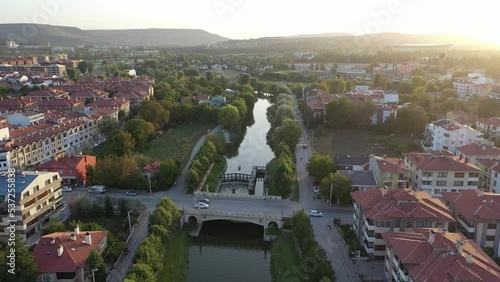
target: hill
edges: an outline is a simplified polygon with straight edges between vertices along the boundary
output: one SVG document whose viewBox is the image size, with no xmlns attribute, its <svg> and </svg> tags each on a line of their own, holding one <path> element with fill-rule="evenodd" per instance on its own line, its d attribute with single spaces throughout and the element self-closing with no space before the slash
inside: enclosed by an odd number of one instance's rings
<svg viewBox="0 0 500 282">
<path fill-rule="evenodd" d="M 48 41 L 53 46 L 67 46 L 84 45 L 88 46 L 103 45 L 161 46 L 192 46 L 212 44 L 223 41 L 228 40 L 227 38 L 201 30 L 187 29 L 140 29 L 118 30 L 83 30 L 75 27 L 46 25 L 38 24 L 0 24 L 0 39 L 4 40 L 12 40 L 21 45 L 40 45 L 47 46 Z"/>
</svg>

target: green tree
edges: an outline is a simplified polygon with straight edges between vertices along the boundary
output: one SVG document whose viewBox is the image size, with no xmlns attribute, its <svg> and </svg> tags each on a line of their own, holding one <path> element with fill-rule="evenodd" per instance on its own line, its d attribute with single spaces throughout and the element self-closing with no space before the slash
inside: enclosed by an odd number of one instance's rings
<svg viewBox="0 0 500 282">
<path fill-rule="evenodd" d="M 161 163 L 159 167 L 159 171 L 155 174 L 155 178 L 160 189 L 164 188 L 168 189 L 169 188 L 173 185 L 177 178 L 180 174 L 180 169 L 179 164 L 172 159 L 166 159 L 161 162 Z"/>
<path fill-rule="evenodd" d="M 351 180 L 346 176 L 340 174 L 334 173 L 330 173 L 329 175 L 321 180 L 320 187 L 320 192 L 325 198 L 329 199 L 330 195 L 330 191 L 331 187 L 333 187 L 332 191 L 332 195 L 341 205 L 345 205 L 351 203 L 352 199 L 350 193 L 352 189 Z"/>
<path fill-rule="evenodd" d="M 354 103 L 352 115 L 351 115 L 353 123 L 361 127 L 369 125 L 371 125 L 371 118 L 378 108 L 376 104 L 371 100 L 365 100 L 363 101 L 358 101 Z"/>
<path fill-rule="evenodd" d="M 77 66 L 78 70 L 83 74 L 89 73 L 87 74 L 92 75 L 94 71 L 94 63 L 87 61 L 80 61 Z"/>
<path fill-rule="evenodd" d="M 421 107 L 410 105 L 403 108 L 397 110 L 397 114 L 393 122 L 393 131 L 399 133 L 406 133 L 421 134 L 424 132 L 425 126 L 428 122 L 428 118 L 426 113 Z"/>
<path fill-rule="evenodd" d="M 235 106 L 231 105 L 227 105 L 223 107 L 222 107 L 219 112 L 219 117 L 218 119 L 220 124 L 224 126 L 225 128 L 229 129 L 233 129 L 237 128 L 240 124 L 241 123 L 240 118 L 240 114 Z"/>
<path fill-rule="evenodd" d="M 383 89 L 386 89 L 387 87 L 387 79 L 383 76 L 382 75 L 377 73 L 373 81 L 373 87 L 379 87 Z"/>
<path fill-rule="evenodd" d="M 453 89 L 447 88 L 442 91 L 440 97 L 441 100 L 447 100 L 451 98 L 454 99 L 458 98 L 458 95 L 455 89 Z"/>
<path fill-rule="evenodd" d="M 283 121 L 281 126 L 277 126 L 273 133 L 272 138 L 272 148 L 275 148 L 279 143 L 283 142 L 290 148 L 295 148 L 299 141 L 302 134 L 302 130 L 300 125 L 297 120 L 293 120 L 286 117 Z"/>
<path fill-rule="evenodd" d="M 100 120 L 98 127 L 99 125 L 100 132 L 106 136 L 119 129 L 120 128 L 120 124 L 118 120 L 109 116 L 104 116 L 101 121 Z"/>
<path fill-rule="evenodd" d="M 106 196 L 105 199 L 104 206 L 105 214 L 110 217 L 112 217 L 114 214 L 114 210 L 113 205 L 109 196 Z"/>
<path fill-rule="evenodd" d="M 107 139 L 108 145 L 112 152 L 119 156 L 126 155 L 132 153 L 136 145 L 136 141 L 135 141 L 130 133 L 122 130 L 116 130 L 109 135 Z"/>
<path fill-rule="evenodd" d="M 156 276 L 152 269 L 152 267 L 147 264 L 141 263 L 134 263 L 128 273 L 124 281 L 127 282 L 155 282 L 156 280 Z"/>
<path fill-rule="evenodd" d="M 191 193 L 192 192 L 196 189 L 197 189 L 199 185 L 201 180 L 201 176 L 199 174 L 195 169 L 191 168 L 192 169 L 189 169 L 186 175 L 185 181 L 186 185 L 187 191 Z"/>
<path fill-rule="evenodd" d="M 316 181 L 320 181 L 331 173 L 336 173 L 336 167 L 330 155 L 315 154 L 309 158 L 309 162 L 306 166 L 306 170 L 308 171 L 309 176 L 313 177 Z"/>
<path fill-rule="evenodd" d="M 67 68 L 66 71 L 66 73 L 69 79 L 76 82 L 77 81 L 79 76 L 78 77 L 78 72 L 73 68 Z"/>
<path fill-rule="evenodd" d="M 345 98 L 341 98 L 337 100 L 333 100 L 327 104 L 325 109 L 326 115 L 325 120 L 326 118 L 326 125 L 330 128 L 339 129 L 346 128 L 349 123 L 352 119 L 351 116 L 354 110 L 354 107 L 351 101 Z"/>
<path fill-rule="evenodd" d="M 163 127 L 163 126 L 167 124 L 170 118 L 170 111 L 166 110 L 156 101 L 149 100 L 151 101 L 142 101 L 140 109 L 138 113 L 139 117 L 146 121 L 151 123 L 154 125 L 155 129 L 159 129 Z"/>
<path fill-rule="evenodd" d="M 277 168 L 274 175 L 274 182 L 276 186 L 277 190 L 278 190 L 282 197 L 288 197 L 291 192 L 291 188 L 293 177 L 293 171 L 291 165 L 286 156 L 281 156 L 283 157 L 278 158 L 278 163 Z"/>
<path fill-rule="evenodd" d="M 45 235 L 57 232 L 61 232 L 66 231 L 66 226 L 62 223 L 56 220 L 55 218 L 51 217 L 49 220 L 48 224 L 44 227 L 42 231 L 42 235 Z"/>
<path fill-rule="evenodd" d="M 26 246 L 24 240 L 20 237 L 16 235 L 13 241 L 8 242 L 14 242 L 15 246 L 9 245 L 8 250 L 13 249 L 15 250 L 15 265 L 10 265 L 10 259 L 6 256 L 9 254 L 2 255 L 0 258 L 0 281 L 4 282 L 37 281 L 37 274 L 36 272 L 37 264 L 33 257 L 31 253 Z"/>
<path fill-rule="evenodd" d="M 244 84 L 249 84 L 250 82 L 250 78 L 251 78 L 250 74 L 246 73 L 241 73 L 243 74 L 240 74 L 238 81 L 238 83 L 243 85 Z"/>
<path fill-rule="evenodd" d="M 102 257 L 96 250 L 92 249 L 87 259 L 87 262 L 89 269 L 98 269 L 94 271 L 95 279 L 96 282 L 104 282 L 106 281 L 107 275 L 106 266 Z"/>
<path fill-rule="evenodd" d="M 126 122 L 125 125 L 125 130 L 129 133 L 130 133 L 133 138 L 136 142 L 136 147 L 143 148 L 146 142 L 151 136 L 155 131 L 155 126 L 150 122 L 146 122 L 145 120 L 135 118 L 137 119 L 132 119 Z"/>
<path fill-rule="evenodd" d="M 412 89 L 414 89 L 420 86 L 426 88 L 428 84 L 428 82 L 424 77 L 420 76 L 412 76 L 411 81 Z"/>
<path fill-rule="evenodd" d="M 243 119 L 246 117 L 247 113 L 247 105 L 245 100 L 241 98 L 235 98 L 231 103 L 231 105 L 235 106 L 237 108 L 241 119 Z"/>
<path fill-rule="evenodd" d="M 135 263 L 141 263 L 149 265 L 152 269 L 154 273 L 157 273 L 161 268 L 163 262 L 162 257 L 162 249 L 163 244 L 161 239 L 157 236 L 150 234 L 141 244 L 137 250 L 135 258 Z"/>
<path fill-rule="evenodd" d="M 292 234 L 296 239 L 300 248 L 302 251 L 308 238 L 312 237 L 314 233 L 313 232 L 313 228 L 311 224 L 309 216 L 302 211 L 295 211 L 292 216 Z"/>
</svg>

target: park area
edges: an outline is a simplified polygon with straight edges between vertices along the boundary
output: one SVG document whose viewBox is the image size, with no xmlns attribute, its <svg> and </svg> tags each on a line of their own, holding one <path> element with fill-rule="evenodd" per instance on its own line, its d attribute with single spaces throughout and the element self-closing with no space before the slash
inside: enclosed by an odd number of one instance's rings
<svg viewBox="0 0 500 282">
<path fill-rule="evenodd" d="M 314 134 L 310 134 L 314 151 L 321 154 L 327 154 L 333 156 L 344 156 L 349 155 L 353 157 L 362 156 L 368 156 L 371 154 L 381 156 L 385 155 L 389 157 L 400 157 L 401 153 L 413 151 L 421 151 L 419 144 L 420 138 L 407 135 L 381 135 L 374 132 L 363 130 L 346 130 L 334 131 L 330 129 L 322 128 L 315 130 Z"/>
</svg>

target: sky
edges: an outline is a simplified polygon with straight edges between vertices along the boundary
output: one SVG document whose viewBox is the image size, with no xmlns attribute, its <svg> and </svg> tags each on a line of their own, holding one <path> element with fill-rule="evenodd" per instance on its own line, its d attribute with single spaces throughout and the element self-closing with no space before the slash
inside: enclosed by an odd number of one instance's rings
<svg viewBox="0 0 500 282">
<path fill-rule="evenodd" d="M 3 13 L 0 19 L 0 23 L 35 23 L 70 26 L 86 29 L 176 28 L 202 29 L 232 39 L 242 39 L 303 34 L 317 34 L 331 32 L 343 32 L 356 35 L 370 33 L 391 32 L 429 34 L 448 34 L 468 36 L 500 44 L 500 34 L 496 29 L 497 9 L 491 5 L 495 1 L 481 0 L 470 1 L 432 0 L 254 0 L 143 0 L 138 1 L 120 0 L 36 0 L 8 1 L 4 0 L 1 4 Z"/>
</svg>

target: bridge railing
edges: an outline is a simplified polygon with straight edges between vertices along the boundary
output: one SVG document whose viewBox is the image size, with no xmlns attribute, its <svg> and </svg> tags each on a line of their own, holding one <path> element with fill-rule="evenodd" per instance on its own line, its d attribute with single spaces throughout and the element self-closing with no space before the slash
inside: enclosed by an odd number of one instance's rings
<svg viewBox="0 0 500 282">
<path fill-rule="evenodd" d="M 188 209 L 184 208 L 184 215 L 205 215 L 222 216 L 226 217 L 245 218 L 255 218 L 273 220 L 282 220 L 282 215 L 276 214 L 259 213 L 243 212 L 226 211 L 222 210 L 199 209 Z"/>
<path fill-rule="evenodd" d="M 248 195 L 239 194 L 219 193 L 205 192 L 195 191 L 194 194 L 196 196 L 215 197 L 214 198 L 220 197 L 221 198 L 238 198 L 255 199 L 266 200 L 264 199 L 273 200 L 282 200 L 282 196 L 268 196 Z"/>
</svg>

